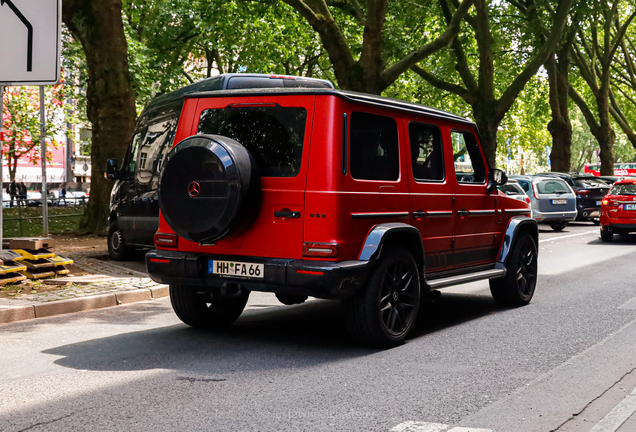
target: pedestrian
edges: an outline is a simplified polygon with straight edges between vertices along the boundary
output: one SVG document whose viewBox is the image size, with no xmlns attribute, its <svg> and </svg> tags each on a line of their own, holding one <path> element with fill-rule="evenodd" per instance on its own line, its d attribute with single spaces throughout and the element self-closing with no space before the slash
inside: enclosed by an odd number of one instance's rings
<svg viewBox="0 0 636 432">
<path fill-rule="evenodd" d="M 27 206 L 27 188 L 24 182 L 20 182 L 17 186 L 18 190 L 19 202 L 20 205 Z"/>
<path fill-rule="evenodd" d="M 15 181 L 13 179 L 7 189 L 8 194 L 9 192 L 10 198 L 10 207 L 13 207 L 14 201 L 15 199 L 17 204 L 17 185 Z"/>
<path fill-rule="evenodd" d="M 66 197 L 66 190 L 65 185 L 63 182 L 60 186 L 59 192 L 59 196 L 58 205 L 61 205 L 62 200 L 63 201 L 65 206 L 67 205 L 65 197 Z"/>
</svg>

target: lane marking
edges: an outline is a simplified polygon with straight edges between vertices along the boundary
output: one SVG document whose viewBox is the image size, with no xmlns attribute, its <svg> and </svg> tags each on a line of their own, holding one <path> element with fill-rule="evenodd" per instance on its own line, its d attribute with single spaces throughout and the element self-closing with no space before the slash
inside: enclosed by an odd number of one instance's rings
<svg viewBox="0 0 636 432">
<path fill-rule="evenodd" d="M 634 299 L 629 300 L 622 305 L 617 308 L 619 309 L 636 310 L 636 298 L 632 298 Z"/>
<path fill-rule="evenodd" d="M 594 230 L 581 233 L 574 234 L 565 236 L 561 236 L 548 239 L 539 240 L 539 243 L 558 240 L 563 239 L 579 236 L 585 235 L 593 233 L 597 233 L 598 235 L 599 229 Z"/>
<path fill-rule="evenodd" d="M 620 428 L 630 416 L 636 412 L 636 389 L 635 389 L 599 422 L 589 432 L 614 432 Z"/>
<path fill-rule="evenodd" d="M 390 432 L 493 432 L 493 429 L 484 429 L 461 427 L 453 427 L 450 425 L 438 423 L 408 421 L 399 424 L 391 429 Z"/>
</svg>

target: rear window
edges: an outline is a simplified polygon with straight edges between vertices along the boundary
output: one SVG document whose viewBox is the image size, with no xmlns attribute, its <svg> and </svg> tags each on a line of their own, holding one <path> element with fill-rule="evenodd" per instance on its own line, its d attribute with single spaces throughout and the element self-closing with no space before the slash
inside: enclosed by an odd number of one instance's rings
<svg viewBox="0 0 636 432">
<path fill-rule="evenodd" d="M 539 194 L 559 193 L 558 192 L 566 193 L 570 192 L 567 186 L 563 181 L 555 180 L 546 180 L 535 183 L 537 188 Z"/>
<path fill-rule="evenodd" d="M 604 181 L 592 178 L 588 179 L 573 179 L 573 183 L 575 187 L 580 188 L 607 188 L 608 184 Z"/>
<path fill-rule="evenodd" d="M 612 195 L 636 195 L 636 184 L 615 184 L 610 193 Z"/>
<path fill-rule="evenodd" d="M 520 187 L 516 185 L 510 184 L 504 184 L 506 185 L 499 186 L 499 190 L 504 193 L 508 195 L 526 195 L 520 189 Z"/>
<path fill-rule="evenodd" d="M 258 167 L 260 175 L 266 177 L 293 177 L 297 175 L 300 169 L 302 158 L 307 112 L 304 108 L 272 106 L 273 107 L 229 107 L 221 109 L 212 109 L 204 110 L 201 115 L 197 134 L 218 134 L 234 139 L 247 148 L 254 158 Z"/>
</svg>

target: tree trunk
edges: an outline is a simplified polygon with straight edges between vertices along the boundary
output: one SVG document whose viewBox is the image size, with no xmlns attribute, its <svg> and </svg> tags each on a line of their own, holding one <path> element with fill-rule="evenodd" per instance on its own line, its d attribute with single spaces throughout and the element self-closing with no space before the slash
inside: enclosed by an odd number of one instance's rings
<svg viewBox="0 0 636 432">
<path fill-rule="evenodd" d="M 488 162 L 491 168 L 496 166 L 497 134 L 498 126 L 501 120 L 494 112 L 493 106 L 495 103 L 488 104 L 481 102 L 472 106 L 473 114 L 475 117 L 475 122 L 479 131 L 481 142 Z"/>
<path fill-rule="evenodd" d="M 550 156 L 551 166 L 551 170 L 557 172 L 569 172 L 571 167 L 571 154 L 572 132 L 572 127 L 568 117 L 567 121 L 566 119 L 554 119 L 548 123 L 548 129 L 552 136 L 552 150 Z"/>
<path fill-rule="evenodd" d="M 600 149 L 599 156 L 601 160 L 601 175 L 608 176 L 614 176 L 614 171 L 615 155 L 614 153 L 615 133 L 611 126 L 609 110 L 609 102 L 607 98 L 598 98 L 599 116 L 600 127 L 592 133 L 598 141 Z"/>
<path fill-rule="evenodd" d="M 549 79 L 550 87 L 550 92 L 551 120 L 548 125 L 548 130 L 552 136 L 552 150 L 550 155 L 551 165 L 551 170 L 557 172 L 569 172 L 571 168 L 572 127 L 569 115 L 568 101 L 570 60 L 571 35 L 567 38 L 567 42 L 561 48 L 556 59 L 554 55 L 550 56 L 545 64 Z"/>
<path fill-rule="evenodd" d="M 113 183 L 103 177 L 106 163 L 109 158 L 122 158 L 132 135 L 136 116 L 134 93 L 128 68 L 127 47 L 122 21 L 121 0 L 63 0 L 63 21 L 76 38 L 81 42 L 87 61 L 88 75 L 87 98 L 87 115 L 92 124 L 92 149 L 91 160 L 92 168 L 90 200 L 80 226 L 82 230 L 92 233 L 103 233 L 107 227 L 107 221 L 109 210 L 109 198 Z"/>
</svg>

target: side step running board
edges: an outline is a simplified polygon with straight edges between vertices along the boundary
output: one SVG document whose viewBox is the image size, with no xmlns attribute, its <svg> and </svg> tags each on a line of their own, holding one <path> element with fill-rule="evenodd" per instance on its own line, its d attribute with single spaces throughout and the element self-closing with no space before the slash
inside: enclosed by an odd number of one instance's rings
<svg viewBox="0 0 636 432">
<path fill-rule="evenodd" d="M 449 286 L 455 285 L 487 279 L 502 277 L 506 275 L 506 270 L 502 269 L 492 269 L 488 270 L 482 271 L 444 278 L 436 279 L 427 281 L 428 285 L 433 289 L 437 289 Z"/>
</svg>

